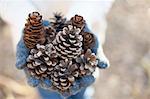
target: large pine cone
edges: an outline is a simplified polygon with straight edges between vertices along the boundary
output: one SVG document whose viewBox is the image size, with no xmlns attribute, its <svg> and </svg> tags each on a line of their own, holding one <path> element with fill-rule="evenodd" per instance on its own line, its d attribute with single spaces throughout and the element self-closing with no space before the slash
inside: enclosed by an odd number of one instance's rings
<svg viewBox="0 0 150 99">
<path fill-rule="evenodd" d="M 64 27 L 62 32 L 61 30 L 56 36 L 55 40 L 53 42 L 54 45 L 58 55 L 60 57 L 63 59 L 70 58 L 75 58 L 79 55 L 81 54 L 82 46 L 82 42 L 83 38 L 81 34 L 78 34 L 82 31 L 80 29 L 75 27 L 71 25 L 68 25 L 68 27 Z"/>
<path fill-rule="evenodd" d="M 44 27 L 42 22 L 43 20 L 42 21 L 42 16 L 37 12 L 32 12 L 34 13 L 30 13 L 28 19 L 27 18 L 27 23 L 25 24 L 24 33 L 24 42 L 27 48 L 31 48 L 30 49 L 35 47 L 37 43 L 38 44 L 43 44 L 45 41 L 45 34 Z"/>
</svg>

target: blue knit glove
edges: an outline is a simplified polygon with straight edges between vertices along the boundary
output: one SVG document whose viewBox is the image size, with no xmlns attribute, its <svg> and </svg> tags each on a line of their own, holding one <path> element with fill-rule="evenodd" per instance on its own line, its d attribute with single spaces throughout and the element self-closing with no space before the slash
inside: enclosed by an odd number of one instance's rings
<svg viewBox="0 0 150 99">
<path fill-rule="evenodd" d="M 25 45 L 22 37 L 17 46 L 16 61 L 16 67 L 19 69 L 24 69 L 25 73 L 26 73 L 27 77 L 28 84 L 34 87 L 41 87 L 43 88 L 50 89 L 52 84 L 50 80 L 48 79 L 44 79 L 41 81 L 32 76 L 30 76 L 29 77 L 28 72 L 25 67 L 26 61 L 26 57 L 27 59 L 29 52 L 29 50 Z M 84 89 L 90 85 L 95 81 L 95 79 L 92 75 L 89 75 L 85 76 L 79 79 L 74 82 L 72 87 L 70 91 L 71 92 L 65 93 L 60 93 L 65 97 L 67 97 L 71 95 L 74 95 L 79 92 L 83 89 Z M 45 21 L 43 22 L 44 26 L 45 26 L 49 25 L 48 21 Z M 97 48 L 96 47 L 92 50 L 96 52 Z"/>
</svg>

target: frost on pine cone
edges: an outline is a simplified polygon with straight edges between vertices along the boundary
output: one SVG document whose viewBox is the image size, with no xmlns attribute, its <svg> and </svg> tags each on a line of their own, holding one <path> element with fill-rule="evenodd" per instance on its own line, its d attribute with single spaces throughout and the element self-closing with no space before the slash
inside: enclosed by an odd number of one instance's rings
<svg viewBox="0 0 150 99">
<path fill-rule="evenodd" d="M 27 63 L 26 65 L 28 69 L 30 75 L 36 77 L 38 79 L 44 78 L 49 76 L 52 72 L 52 71 L 54 68 L 54 67 L 57 63 L 58 62 L 56 52 L 54 49 L 53 45 L 50 43 L 48 44 L 44 45 L 46 46 L 38 44 L 37 44 L 35 49 L 31 49 L 30 52 L 30 53 L 27 59 Z"/>
<path fill-rule="evenodd" d="M 82 31 L 84 30 L 85 21 L 82 16 L 76 15 L 70 19 L 72 20 L 68 21 L 73 23 L 71 24 L 66 24 L 66 19 L 61 17 L 59 14 L 55 15 L 55 22 L 50 22 L 52 26 L 43 26 L 42 21 L 42 17 L 38 12 L 34 12 L 30 14 L 29 15 L 28 22 L 26 23 L 24 31 L 24 40 L 25 44 L 30 50 L 29 55 L 26 60 L 26 65 L 25 67 L 28 72 L 28 76 L 34 77 L 38 79 L 42 82 L 42 80 L 46 78 L 50 79 L 52 83 L 52 87 L 51 88 L 60 92 L 64 92 L 69 91 L 74 82 L 78 79 L 86 75 L 90 75 L 94 72 L 98 62 L 97 63 L 97 58 L 95 54 L 91 51 L 92 46 L 95 44 L 95 39 L 93 34 Z"/>
<path fill-rule="evenodd" d="M 64 27 L 62 32 L 61 30 L 56 36 L 55 40 L 53 42 L 54 45 L 56 50 L 57 50 L 57 52 L 58 56 L 62 58 L 62 59 L 71 58 L 75 58 L 79 55 L 81 54 L 82 48 L 82 42 L 83 38 L 81 34 L 80 35 L 81 30 L 80 29 L 75 27 L 71 25 L 68 25 L 68 27 Z"/>
<path fill-rule="evenodd" d="M 66 60 L 61 60 L 59 64 L 55 67 L 53 74 L 51 75 L 53 86 L 57 88 L 56 89 L 60 90 L 61 91 L 65 91 L 69 89 L 72 84 L 78 76 L 79 75 L 78 72 L 78 64 L 73 62 L 72 60 L 64 59 Z"/>
<path fill-rule="evenodd" d="M 96 57 L 95 53 L 91 53 L 93 52 L 89 49 L 88 49 L 84 52 L 86 53 L 81 54 L 81 56 L 77 58 L 76 57 L 76 62 L 80 64 L 79 69 L 79 73 L 80 77 L 85 76 L 83 75 L 88 75 L 92 74 L 95 70 L 96 67 L 98 63 L 97 57 Z"/>
<path fill-rule="evenodd" d="M 42 22 L 43 20 L 42 21 L 42 16 L 37 12 L 32 12 L 34 13 L 30 13 L 28 19 L 27 18 L 27 23 L 25 24 L 24 33 L 24 42 L 27 48 L 34 48 L 37 43 L 42 44 L 45 42 L 45 38 L 44 27 Z"/>
</svg>

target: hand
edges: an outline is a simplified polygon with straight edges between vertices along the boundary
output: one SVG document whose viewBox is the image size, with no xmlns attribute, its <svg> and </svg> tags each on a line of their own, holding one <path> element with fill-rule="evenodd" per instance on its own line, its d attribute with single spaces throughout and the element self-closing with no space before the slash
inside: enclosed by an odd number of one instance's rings
<svg viewBox="0 0 150 99">
<path fill-rule="evenodd" d="M 35 78 L 35 77 L 28 75 L 28 71 L 25 67 L 26 62 L 26 58 L 27 58 L 29 53 L 29 49 L 25 46 L 23 39 L 22 37 L 17 46 L 16 61 L 16 66 L 18 69 L 22 69 L 24 70 L 27 77 L 27 80 L 29 81 L 27 81 L 29 85 L 34 86 L 32 87 L 42 86 L 42 88 L 49 89 L 51 89 L 51 85 L 52 85 L 51 81 L 48 79 L 44 79 L 40 80 Z M 79 91 L 87 87 L 92 84 L 95 80 L 95 79 L 92 75 L 88 75 L 86 76 L 85 76 L 79 79 L 74 82 L 72 87 L 71 88 L 70 92 L 66 93 L 60 93 L 65 97 L 67 97 L 71 95 L 75 95 L 76 93 L 81 92 Z M 46 26 L 49 25 L 47 21 L 45 21 L 42 23 Z"/>
</svg>

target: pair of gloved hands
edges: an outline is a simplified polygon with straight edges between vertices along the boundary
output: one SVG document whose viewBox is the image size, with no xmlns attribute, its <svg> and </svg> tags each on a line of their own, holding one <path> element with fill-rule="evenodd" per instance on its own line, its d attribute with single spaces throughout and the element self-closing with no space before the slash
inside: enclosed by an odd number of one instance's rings
<svg viewBox="0 0 150 99">
<path fill-rule="evenodd" d="M 16 61 L 16 67 L 19 69 L 24 69 L 25 73 L 26 73 L 27 77 L 28 84 L 34 87 L 40 86 L 39 87 L 42 85 L 42 87 L 47 88 L 47 89 L 51 87 L 51 85 L 52 85 L 50 80 L 48 79 L 44 79 L 42 82 L 35 78 L 28 75 L 28 72 L 24 67 L 26 63 L 26 58 L 27 58 L 29 53 L 29 49 L 25 46 L 23 39 L 24 38 L 21 38 L 17 46 Z M 67 97 L 71 95 L 74 95 L 87 87 L 92 84 L 95 80 L 95 77 L 94 79 L 93 75 L 89 75 L 85 76 L 80 79 L 75 81 L 72 87 L 70 92 L 68 93 L 60 93 L 65 97 Z M 97 53 L 98 51 L 99 45 L 100 47 L 97 37 L 96 38 L 96 43 L 94 47 L 93 46 L 92 50 L 98 57 L 99 58 L 98 67 L 103 69 L 108 67 L 109 65 L 109 63 L 107 59 L 100 55 L 102 54 Z M 48 21 L 43 21 L 43 25 L 46 26 L 50 25 Z M 84 31 L 86 32 L 90 32 L 90 31 L 86 25 L 86 27 Z"/>
</svg>

